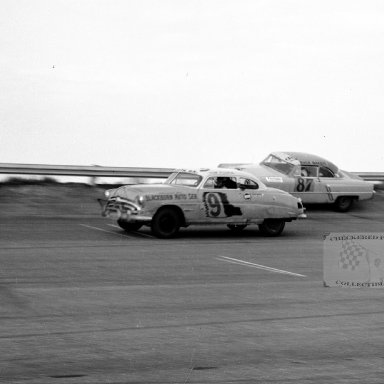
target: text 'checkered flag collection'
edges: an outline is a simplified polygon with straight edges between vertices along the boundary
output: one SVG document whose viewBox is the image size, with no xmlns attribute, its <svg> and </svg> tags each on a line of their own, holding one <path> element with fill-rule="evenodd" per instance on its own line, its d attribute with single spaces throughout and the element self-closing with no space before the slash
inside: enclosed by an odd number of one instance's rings
<svg viewBox="0 0 384 384">
<path fill-rule="evenodd" d="M 358 244 L 351 240 L 345 240 L 342 244 L 342 249 L 340 255 L 339 264 L 341 268 L 346 270 L 353 271 L 358 267 L 363 257 L 366 258 L 367 256 L 367 249 Z"/>
</svg>

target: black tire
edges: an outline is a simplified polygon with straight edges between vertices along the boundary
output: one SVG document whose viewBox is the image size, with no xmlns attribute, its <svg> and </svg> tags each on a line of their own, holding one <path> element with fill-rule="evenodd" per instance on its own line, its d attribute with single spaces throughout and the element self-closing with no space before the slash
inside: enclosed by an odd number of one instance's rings
<svg viewBox="0 0 384 384">
<path fill-rule="evenodd" d="M 175 237 L 179 230 L 181 225 L 181 220 L 180 216 L 176 210 L 171 208 L 163 208 L 158 211 L 152 219 L 151 228 L 154 235 L 159 238 L 170 238 Z"/>
<path fill-rule="evenodd" d="M 238 233 L 245 229 L 248 226 L 245 224 L 227 224 L 227 227 L 233 232 Z"/>
<path fill-rule="evenodd" d="M 142 226 L 142 224 L 138 223 L 129 223 L 123 220 L 119 219 L 117 222 L 118 225 L 127 232 L 135 231 L 139 230 Z"/>
<path fill-rule="evenodd" d="M 259 225 L 259 229 L 262 234 L 269 236 L 279 236 L 282 232 L 285 226 L 285 221 L 280 219 L 265 219 L 263 223 Z"/>
<path fill-rule="evenodd" d="M 349 196 L 341 196 L 339 197 L 338 197 L 335 203 L 335 209 L 340 212 L 346 212 L 350 210 L 353 205 L 354 201 L 354 198 Z"/>
</svg>

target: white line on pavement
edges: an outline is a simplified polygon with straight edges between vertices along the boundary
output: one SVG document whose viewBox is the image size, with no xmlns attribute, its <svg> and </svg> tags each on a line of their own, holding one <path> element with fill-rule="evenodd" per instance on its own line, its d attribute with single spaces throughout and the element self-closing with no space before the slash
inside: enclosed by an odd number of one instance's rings
<svg viewBox="0 0 384 384">
<path fill-rule="evenodd" d="M 249 262 L 242 260 L 224 256 L 220 256 L 216 258 L 219 260 L 228 262 L 240 265 L 252 267 L 268 271 L 282 274 L 286 274 L 301 277 L 306 277 L 306 275 L 304 275 L 287 271 L 278 269 Z"/>
<path fill-rule="evenodd" d="M 132 231 L 133 234 L 139 235 L 144 237 L 153 238 L 154 238 L 154 236 L 147 234 L 136 231 Z M 122 228 L 118 226 L 113 224 L 108 224 L 109 226 L 120 229 Z"/>
<path fill-rule="evenodd" d="M 127 235 L 123 234 L 110 231 L 106 230 L 96 227 L 91 226 L 84 224 L 80 224 L 81 226 L 91 229 L 100 231 L 116 235 L 120 236 L 127 237 Z"/>
</svg>

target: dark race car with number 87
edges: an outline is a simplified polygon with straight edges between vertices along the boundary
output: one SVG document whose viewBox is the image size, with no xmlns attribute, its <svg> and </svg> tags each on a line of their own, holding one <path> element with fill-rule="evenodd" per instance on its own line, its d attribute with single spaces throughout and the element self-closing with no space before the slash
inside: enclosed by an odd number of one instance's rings
<svg viewBox="0 0 384 384">
<path fill-rule="evenodd" d="M 107 200 L 103 207 L 103 216 L 115 219 L 120 227 L 127 231 L 138 231 L 143 225 L 150 226 L 154 235 L 160 238 L 170 238 L 175 236 L 181 227 L 187 227 L 192 224 L 223 224 L 233 231 L 240 231 L 249 225 L 256 224 L 262 233 L 271 236 L 278 236 L 283 230 L 286 222 L 306 217 L 301 199 L 294 197 L 288 193 L 274 188 L 267 187 L 258 179 L 247 173 L 232 169 L 205 169 L 196 171 L 180 170 L 173 172 L 163 184 L 145 184 L 126 186 L 106 191 Z"/>
</svg>

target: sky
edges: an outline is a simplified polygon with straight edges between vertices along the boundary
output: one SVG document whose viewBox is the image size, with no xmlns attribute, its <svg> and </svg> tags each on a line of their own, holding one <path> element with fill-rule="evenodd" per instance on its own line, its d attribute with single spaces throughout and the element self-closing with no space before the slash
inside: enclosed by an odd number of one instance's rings
<svg viewBox="0 0 384 384">
<path fill-rule="evenodd" d="M 213 167 L 224 162 L 259 162 L 273 151 L 297 151 L 313 153 L 329 159 L 346 171 L 384 171 L 384 2 L 380 0 L 157 0 L 0 0 L 0 163 L 92 165 L 132 167 L 181 168 Z"/>
</svg>

